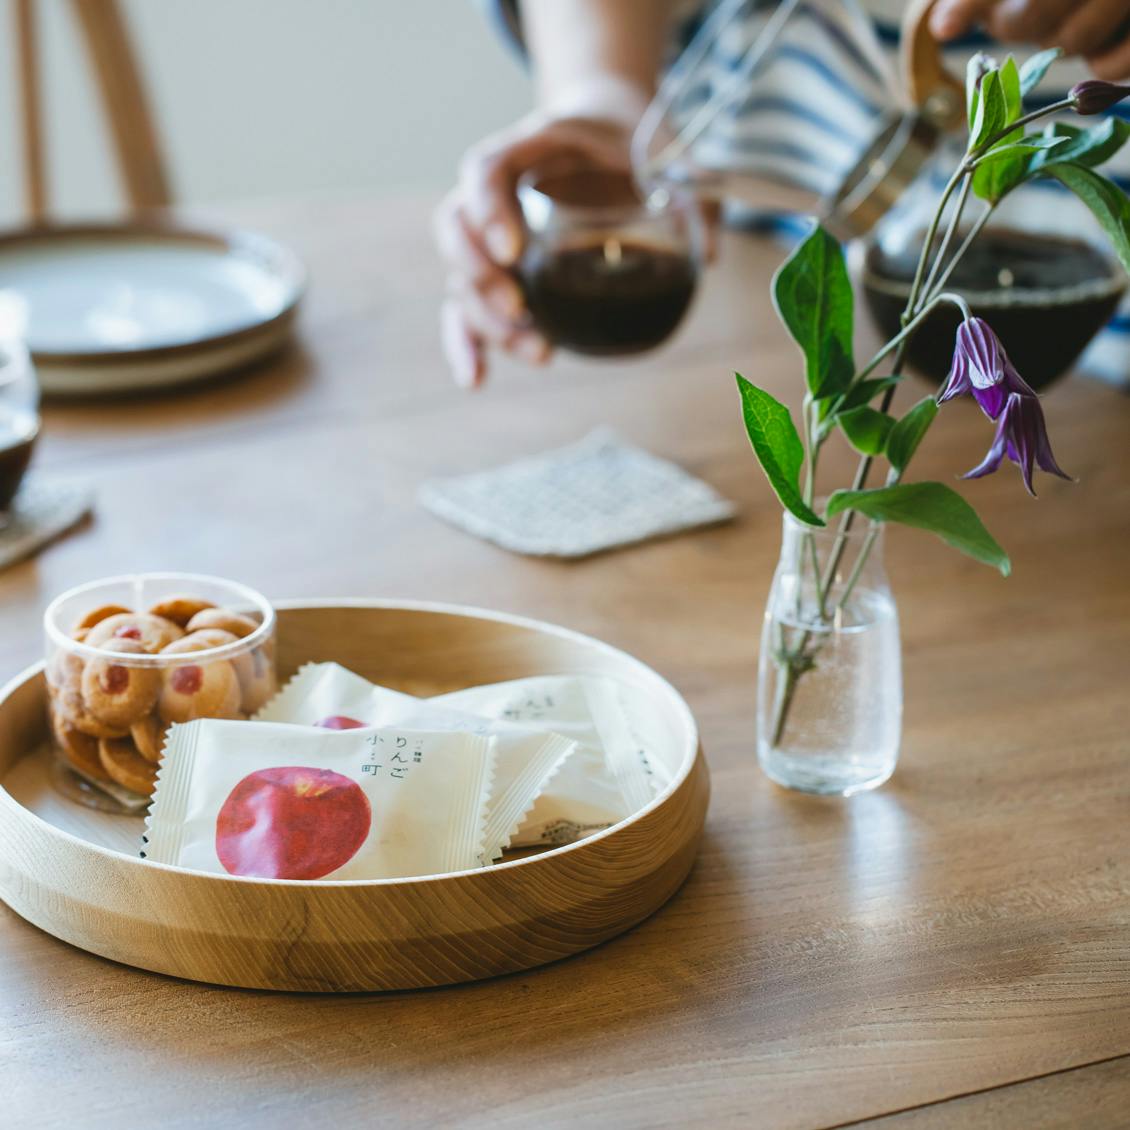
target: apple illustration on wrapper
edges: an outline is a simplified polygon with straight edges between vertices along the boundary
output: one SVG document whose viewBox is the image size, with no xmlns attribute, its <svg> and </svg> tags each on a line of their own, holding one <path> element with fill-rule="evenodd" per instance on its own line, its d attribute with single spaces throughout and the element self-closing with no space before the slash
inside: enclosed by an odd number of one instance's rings
<svg viewBox="0 0 1130 1130">
<path fill-rule="evenodd" d="M 333 715 L 324 718 L 314 724 L 319 727 L 334 730 L 343 730 L 365 728 L 368 724 L 351 717 L 340 715 Z"/>
<path fill-rule="evenodd" d="M 216 820 L 215 848 L 219 860 L 229 874 L 252 877 L 309 880 L 321 878 L 343 866 L 357 853 L 370 831 L 372 816 L 368 799 L 357 782 L 330 770 L 299 766 L 267 768 L 253 772 L 238 782 L 222 805 Z"/>
</svg>

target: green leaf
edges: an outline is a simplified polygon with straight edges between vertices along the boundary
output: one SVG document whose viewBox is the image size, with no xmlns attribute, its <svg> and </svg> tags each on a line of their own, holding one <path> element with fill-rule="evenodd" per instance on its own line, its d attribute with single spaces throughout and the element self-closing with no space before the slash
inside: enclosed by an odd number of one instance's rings
<svg viewBox="0 0 1130 1130">
<path fill-rule="evenodd" d="M 854 374 L 853 347 L 853 294 L 843 253 L 839 243 L 818 225 L 796 249 L 777 273 L 773 282 L 773 296 L 778 313 L 805 357 L 807 388 L 815 401 L 844 392 Z"/>
<path fill-rule="evenodd" d="M 1032 174 L 1031 155 L 1065 147 L 1068 143 L 1067 139 L 1035 135 L 1031 135 L 1015 141 L 1003 141 L 978 158 L 973 178 L 973 190 L 978 197 L 995 204 Z"/>
<path fill-rule="evenodd" d="M 1012 142 L 1003 141 L 978 159 L 973 180 L 973 190 L 978 197 L 995 204 L 1026 179 L 1032 172 L 1031 153 L 1041 154 L 1066 147 L 1069 139 L 1035 135 L 1031 135 Z"/>
<path fill-rule="evenodd" d="M 1030 170 L 1034 172 L 1051 164 L 1073 161 L 1090 168 L 1102 165 L 1118 153 L 1130 138 L 1130 123 L 1110 116 L 1091 128 L 1082 128 L 1066 123 L 1052 123 L 1045 130 L 1044 137 L 1064 139 L 1064 143 L 1048 152 L 1038 154 L 1030 161 Z"/>
<path fill-rule="evenodd" d="M 1053 48 L 1039 53 L 1030 57 L 1022 66 L 1019 73 L 1021 97 L 1027 97 L 1042 81 L 1051 65 L 1063 55 L 1063 48 Z"/>
<path fill-rule="evenodd" d="M 783 506 L 801 521 L 813 526 L 823 526 L 824 522 L 802 500 L 799 484 L 800 471 L 804 458 L 803 445 L 788 409 L 768 393 L 756 387 L 739 374 L 735 374 L 741 398 L 745 425 L 751 443 L 763 470 Z"/>
<path fill-rule="evenodd" d="M 864 380 L 852 386 L 835 407 L 835 411 L 846 411 L 868 404 L 887 389 L 897 386 L 902 378 L 895 376 Z"/>
<path fill-rule="evenodd" d="M 1027 171 L 1027 162 L 1024 154 L 1014 152 L 1004 153 L 1001 160 L 988 161 L 978 165 L 973 175 L 972 187 L 975 195 L 986 202 L 996 204 L 1024 179 Z M 992 150 L 990 154 L 995 154 L 998 150 Z"/>
<path fill-rule="evenodd" d="M 1029 135 L 1016 142 L 1003 143 L 989 151 L 977 160 L 978 167 L 1003 157 L 1015 154 L 1028 154 L 1063 148 L 1069 148 L 1069 139 L 1065 137 L 1053 137 L 1046 135 Z"/>
<path fill-rule="evenodd" d="M 1088 206 L 1110 238 L 1125 269 L 1130 273 L 1130 198 L 1115 184 L 1100 174 L 1082 164 L 1072 163 L 1056 163 L 1041 171 L 1041 175 L 1053 177 L 1068 187 Z"/>
<path fill-rule="evenodd" d="M 990 203 L 997 203 L 1013 188 L 1022 181 L 1027 170 L 1026 152 L 1016 150 L 1011 147 L 1021 141 L 1022 131 L 1018 129 L 999 139 L 989 152 L 1003 155 L 990 161 L 984 159 L 974 172 L 972 186 L 974 194 Z M 1022 112 L 1019 75 L 1014 59 L 1010 56 L 996 74 L 993 90 L 983 92 L 986 99 L 996 98 L 998 93 L 1003 106 L 1003 117 L 999 129 L 1017 120 Z M 990 130 L 980 140 L 981 145 L 996 131 Z"/>
<path fill-rule="evenodd" d="M 857 491 L 837 491 L 828 502 L 828 518 L 848 509 L 853 509 L 876 521 L 895 522 L 933 532 L 953 547 L 979 561 L 997 568 L 1003 576 L 1008 576 L 1011 570 L 1009 558 L 985 528 L 974 510 L 959 494 L 941 483 L 926 482 L 898 485 L 875 490 Z"/>
<path fill-rule="evenodd" d="M 1006 109 L 1006 124 L 1017 121 L 1022 116 L 1022 98 L 1019 74 L 1014 58 L 1010 55 L 1000 69 L 999 74 L 1002 91 L 1005 97 Z"/>
<path fill-rule="evenodd" d="M 980 53 L 976 53 L 968 59 L 966 70 L 966 91 L 967 115 L 970 131 L 974 128 L 980 100 L 980 83 L 983 77 L 986 57 Z"/>
<path fill-rule="evenodd" d="M 873 456 L 881 455 L 885 449 L 887 438 L 894 423 L 891 417 L 867 406 L 863 406 L 838 414 L 838 423 L 852 446 L 861 454 Z"/>
<path fill-rule="evenodd" d="M 991 70 L 982 78 L 980 95 L 971 136 L 971 149 L 977 149 L 1008 124 L 1008 107 L 1002 86 L 999 71 Z"/>
<path fill-rule="evenodd" d="M 894 425 L 888 438 L 886 450 L 886 456 L 892 467 L 900 473 L 905 470 L 938 412 L 938 407 L 934 396 L 925 397 Z"/>
</svg>

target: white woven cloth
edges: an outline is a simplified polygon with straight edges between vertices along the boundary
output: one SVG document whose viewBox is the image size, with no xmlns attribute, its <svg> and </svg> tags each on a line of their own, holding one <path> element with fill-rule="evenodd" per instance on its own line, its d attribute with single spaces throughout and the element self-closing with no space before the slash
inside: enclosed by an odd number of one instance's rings
<svg viewBox="0 0 1130 1130">
<path fill-rule="evenodd" d="M 26 477 L 15 499 L 6 524 L 0 530 L 0 570 L 33 555 L 45 545 L 76 524 L 89 512 L 94 497 L 90 488 L 72 480 L 60 480 L 33 472 Z"/>
<path fill-rule="evenodd" d="M 418 500 L 433 514 L 470 533 L 520 554 L 576 558 L 651 538 L 730 520 L 736 508 L 711 488 L 676 465 L 625 443 L 609 429 L 599 429 L 575 444 L 489 470 L 423 483 Z"/>
</svg>

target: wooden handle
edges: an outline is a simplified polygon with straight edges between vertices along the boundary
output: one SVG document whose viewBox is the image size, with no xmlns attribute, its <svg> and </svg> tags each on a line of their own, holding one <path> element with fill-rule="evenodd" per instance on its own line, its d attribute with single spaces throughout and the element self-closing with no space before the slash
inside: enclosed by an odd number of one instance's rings
<svg viewBox="0 0 1130 1130">
<path fill-rule="evenodd" d="M 72 0 L 94 69 L 114 143 L 120 172 L 128 198 L 135 209 L 167 206 L 172 201 L 168 181 L 141 77 L 122 16 L 115 0 Z"/>
<path fill-rule="evenodd" d="M 902 31 L 902 63 L 905 84 L 913 105 L 919 109 L 927 112 L 937 125 L 947 129 L 957 127 L 965 121 L 965 84 L 951 74 L 945 65 L 941 46 L 929 28 L 929 16 L 937 0 L 911 0 L 904 17 Z"/>
<path fill-rule="evenodd" d="M 19 77 L 22 144 L 24 163 L 24 188 L 25 204 L 30 221 L 37 225 L 45 220 L 47 208 L 47 184 L 40 75 L 37 45 L 37 30 L 33 0 L 16 0 L 15 8 L 17 69 Z"/>
</svg>

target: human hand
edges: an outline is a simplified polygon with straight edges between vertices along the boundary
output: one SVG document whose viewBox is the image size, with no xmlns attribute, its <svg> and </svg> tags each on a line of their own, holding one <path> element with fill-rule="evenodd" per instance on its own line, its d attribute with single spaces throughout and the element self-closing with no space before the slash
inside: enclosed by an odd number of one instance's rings
<svg viewBox="0 0 1130 1130">
<path fill-rule="evenodd" d="M 939 0 L 930 16 L 930 27 L 936 37 L 943 42 L 955 38 L 980 22 L 996 38 L 1004 42 L 1036 43 L 1046 47 L 1061 47 L 1066 54 L 1085 57 L 1095 76 L 1110 81 L 1119 81 L 1130 77 L 1130 16 L 1126 0 Z"/>
<path fill-rule="evenodd" d="M 551 163 L 621 169 L 629 168 L 630 131 L 621 124 L 586 118 L 552 118 L 538 111 L 470 148 L 462 161 L 457 186 L 449 193 L 435 215 L 435 237 L 448 268 L 448 293 L 441 312 L 441 342 L 455 381 L 463 387 L 477 387 L 486 379 L 488 351 L 496 347 L 532 364 L 543 364 L 551 354 L 550 343 L 531 326 L 521 290 L 510 271 L 523 251 L 524 229 L 516 192 L 519 179 L 526 171 Z"/>
</svg>

